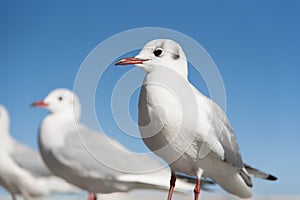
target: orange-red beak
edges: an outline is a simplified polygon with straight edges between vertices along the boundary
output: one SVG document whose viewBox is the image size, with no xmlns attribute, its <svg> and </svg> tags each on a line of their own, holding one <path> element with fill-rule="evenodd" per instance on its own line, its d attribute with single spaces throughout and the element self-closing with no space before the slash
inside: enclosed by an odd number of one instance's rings
<svg viewBox="0 0 300 200">
<path fill-rule="evenodd" d="M 37 101 L 33 103 L 30 105 L 33 107 L 46 107 L 49 105 L 43 101 Z"/>
<path fill-rule="evenodd" d="M 142 59 L 134 57 L 130 57 L 126 58 L 123 58 L 116 62 L 115 65 L 127 65 L 134 64 L 132 65 L 139 64 L 143 64 L 144 62 L 150 60 L 148 59 Z"/>
</svg>

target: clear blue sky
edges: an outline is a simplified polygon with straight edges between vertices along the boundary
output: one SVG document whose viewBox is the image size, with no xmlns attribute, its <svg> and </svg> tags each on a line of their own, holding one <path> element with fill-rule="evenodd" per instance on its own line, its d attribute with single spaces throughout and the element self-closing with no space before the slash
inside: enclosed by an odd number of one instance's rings
<svg viewBox="0 0 300 200">
<path fill-rule="evenodd" d="M 216 63 L 224 80 L 227 96 L 227 113 L 236 132 L 244 160 L 253 165 L 274 173 L 280 178 L 276 184 L 262 181 L 255 181 L 254 191 L 263 194 L 299 194 L 300 144 L 299 124 L 300 108 L 300 58 L 300 2 L 295 0 L 287 1 L 245 1 L 211 1 L 204 3 L 187 3 L 187 1 L 132 1 L 128 2 L 102 1 L 12 1 L 0 0 L 0 103 L 7 107 L 11 115 L 11 132 L 15 138 L 37 149 L 36 140 L 38 126 L 47 112 L 40 109 L 32 109 L 28 106 L 32 101 L 43 98 L 52 89 L 58 87 L 72 88 L 77 71 L 84 59 L 95 46 L 110 36 L 132 28 L 150 26 L 170 28 L 181 32 L 195 39 L 206 49 Z M 114 123 L 110 109 L 109 90 L 117 79 L 106 77 L 108 91 L 101 93 L 101 98 L 107 99 L 102 104 L 96 103 L 97 115 L 100 120 L 105 120 L 105 132 L 115 138 L 135 152 L 146 151 L 141 140 L 128 137 L 121 132 Z M 117 68 L 111 65 L 108 70 L 107 76 L 119 77 L 130 68 Z M 191 81 L 199 88 L 205 90 L 203 83 L 191 72 Z M 131 106 L 131 114 L 136 120 L 137 106 Z"/>
</svg>

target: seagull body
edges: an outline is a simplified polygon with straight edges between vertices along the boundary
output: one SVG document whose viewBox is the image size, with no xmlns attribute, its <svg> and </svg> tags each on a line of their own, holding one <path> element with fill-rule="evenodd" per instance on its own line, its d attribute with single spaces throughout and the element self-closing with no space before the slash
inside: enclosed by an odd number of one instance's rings
<svg viewBox="0 0 300 200">
<path fill-rule="evenodd" d="M 16 141 L 10 136 L 9 129 L 9 116 L 7 111 L 4 106 L 0 105 L 0 183 L 5 189 L 9 191 L 13 199 L 16 199 L 16 195 L 22 195 L 26 200 L 35 197 L 39 197 L 43 196 L 48 195 L 55 192 L 77 192 L 79 191 L 76 187 L 71 185 L 62 179 L 54 176 L 48 169 L 42 160 L 39 154 L 33 150 L 26 146 Z"/>
<path fill-rule="evenodd" d="M 252 187 L 251 175 L 271 180 L 277 180 L 273 176 L 255 169 L 243 163 L 238 144 L 234 133 L 229 121 L 221 108 L 214 102 L 199 91 L 189 82 L 188 77 L 187 59 L 181 47 L 175 42 L 171 40 L 159 39 L 148 42 L 136 57 L 124 58 L 118 61 L 115 65 L 124 65 L 133 64 L 145 70 L 146 74 L 141 90 L 139 100 L 139 129 L 145 144 L 149 147 L 149 149 L 169 163 L 172 173 L 168 200 L 172 198 L 172 193 L 175 185 L 174 172 L 180 172 L 192 176 L 196 176 L 199 181 L 201 177 L 209 177 L 227 191 L 242 198 L 248 198 L 252 196 L 250 188 Z M 197 199 L 200 191 L 200 182 L 198 181 L 194 190 L 195 194 L 195 199 Z"/>
<path fill-rule="evenodd" d="M 164 169 L 157 172 L 152 172 L 147 174 L 147 169 L 162 169 L 162 164 L 155 159 L 149 156 L 141 157 L 132 153 L 116 141 L 99 132 L 92 130 L 79 122 L 80 114 L 80 102 L 76 95 L 68 89 L 56 89 L 49 94 L 44 100 L 35 102 L 33 106 L 43 107 L 50 110 L 52 113 L 45 117 L 40 127 L 39 136 L 39 146 L 42 157 L 49 168 L 55 175 L 60 176 L 79 187 L 93 193 L 101 193 L 126 192 L 135 189 L 161 189 L 165 190 L 169 187 L 165 182 L 169 174 L 168 170 Z M 179 191 L 188 191 L 192 184 L 180 181 Z"/>
</svg>

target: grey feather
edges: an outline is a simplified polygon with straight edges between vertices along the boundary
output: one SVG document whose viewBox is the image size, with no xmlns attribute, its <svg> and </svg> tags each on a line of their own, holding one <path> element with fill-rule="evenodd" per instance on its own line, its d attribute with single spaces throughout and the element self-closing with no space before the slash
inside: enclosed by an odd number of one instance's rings
<svg viewBox="0 0 300 200">
<path fill-rule="evenodd" d="M 213 123 L 211 124 L 221 124 L 224 126 L 215 134 L 218 134 L 218 137 L 220 142 L 223 147 L 225 152 L 225 156 L 224 160 L 229 163 L 239 168 L 243 168 L 243 163 L 239 148 L 236 137 L 229 121 L 226 115 L 220 107 L 212 101 L 211 100 L 211 104 L 214 111 L 212 112 L 213 114 Z"/>
<path fill-rule="evenodd" d="M 251 178 L 248 173 L 245 169 L 244 167 L 243 169 L 239 169 L 239 173 L 242 178 L 246 184 L 250 187 L 253 187 L 253 184 Z"/>
<path fill-rule="evenodd" d="M 118 142 L 99 132 L 90 129 L 82 125 L 78 125 L 77 130 L 70 131 L 65 139 L 66 143 L 57 155 L 62 157 L 62 162 L 69 161 L 69 162 L 76 161 L 72 166 L 80 165 L 79 169 L 89 171 L 87 172 L 92 173 L 99 174 L 99 167 L 104 167 L 107 173 L 120 173 L 120 169 L 125 172 L 142 171 L 145 167 L 144 163 L 148 163 L 150 169 L 154 167 L 161 167 L 161 164 L 154 159 L 145 157 L 141 157 L 129 151 Z"/>
<path fill-rule="evenodd" d="M 208 116 L 211 121 L 211 133 L 208 134 L 214 134 L 217 138 L 223 148 L 225 153 L 224 157 L 224 161 L 240 169 L 244 168 L 244 166 L 239 148 L 236 137 L 229 121 L 226 115 L 222 109 L 212 100 L 207 97 L 198 91 L 195 87 L 191 85 L 196 93 L 198 98 L 201 98 L 200 102 L 205 102 L 210 109 L 210 111 L 206 113 L 210 116 Z"/>
<path fill-rule="evenodd" d="M 39 153 L 36 152 L 32 149 L 16 141 L 13 141 L 14 150 L 11 152 L 11 156 L 14 160 L 20 167 L 24 168 L 36 176 L 51 176 L 51 173 L 44 163 Z"/>
<path fill-rule="evenodd" d="M 248 174 L 254 177 L 255 177 L 259 178 L 273 181 L 277 180 L 277 177 L 276 177 L 272 175 L 259 170 L 250 166 L 251 165 L 245 164 L 244 163 L 245 167 L 246 171 L 247 169 Z"/>
<path fill-rule="evenodd" d="M 135 172 L 145 174 L 147 170 L 160 169 L 162 168 L 162 164 L 148 155 L 149 156 L 140 156 L 131 152 L 126 149 L 119 143 L 101 133 L 92 130 L 82 125 L 78 125 L 77 129 L 68 131 L 64 140 L 66 144 L 57 149 L 50 152 L 43 152 L 45 160 L 50 169 L 56 169 L 53 173 L 64 178 L 68 181 L 74 183 L 80 187 L 94 192 L 107 193 L 118 191 L 127 191 L 136 188 L 165 188 L 165 186 L 160 186 L 149 183 L 145 183 L 137 181 L 128 182 L 126 183 L 118 178 L 125 174 L 130 174 Z M 103 185 L 99 185 L 100 180 L 102 180 Z M 105 183 L 105 188 L 103 188 Z"/>
</svg>

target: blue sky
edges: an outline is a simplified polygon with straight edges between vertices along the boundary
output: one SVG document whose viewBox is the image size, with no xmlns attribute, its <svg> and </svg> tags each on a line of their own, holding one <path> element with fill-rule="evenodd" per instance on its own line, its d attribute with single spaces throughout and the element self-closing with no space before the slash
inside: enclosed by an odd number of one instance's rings
<svg viewBox="0 0 300 200">
<path fill-rule="evenodd" d="M 300 80 L 300 62 L 299 58 L 300 46 L 300 5 L 299 1 L 231 1 L 214 1 L 193 3 L 168 1 L 153 1 L 145 3 L 141 1 L 122 2 L 108 1 L 104 2 L 96 1 L 10 1 L 0 0 L 0 103 L 6 106 L 11 115 L 11 132 L 15 138 L 37 149 L 36 140 L 38 126 L 47 112 L 43 110 L 29 108 L 30 103 L 45 96 L 49 91 L 57 87 L 72 88 L 76 74 L 82 62 L 92 49 L 110 36 L 129 29 L 148 26 L 169 28 L 183 33 L 193 38 L 203 46 L 214 60 L 220 71 L 225 85 L 227 97 L 227 114 L 236 132 L 244 160 L 253 165 L 271 172 L 279 177 L 279 182 L 273 183 L 255 180 L 254 192 L 262 194 L 299 194 L 298 184 L 300 163 L 298 156 L 300 149 L 300 136 L 298 127 L 300 111 L 300 95 L 299 90 Z M 135 152 L 147 151 L 141 140 L 128 137 L 118 129 L 112 118 L 110 107 L 110 90 L 119 77 L 132 67 L 117 68 L 111 64 L 101 83 L 108 89 L 97 93 L 96 99 L 103 99 L 95 104 L 98 118 L 104 121 L 104 131 L 118 140 Z M 190 80 L 206 94 L 207 91 L 201 78 L 191 69 Z M 138 91 L 132 98 L 130 110 L 132 116 L 136 121 Z"/>
</svg>

